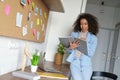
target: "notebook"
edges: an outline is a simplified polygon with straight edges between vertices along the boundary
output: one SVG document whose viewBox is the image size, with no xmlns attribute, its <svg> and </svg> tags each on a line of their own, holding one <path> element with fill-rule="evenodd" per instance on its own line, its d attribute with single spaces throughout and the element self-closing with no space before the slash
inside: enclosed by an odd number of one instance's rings
<svg viewBox="0 0 120 80">
<path fill-rule="evenodd" d="M 38 65 L 38 69 L 39 68 L 45 71 L 49 72 L 62 73 L 64 73 L 58 69 L 57 70 L 57 66 L 56 68 L 54 64 L 49 64 L 51 63 L 45 60 L 45 54 L 47 53 L 41 53 L 40 56 L 40 61 Z"/>
</svg>

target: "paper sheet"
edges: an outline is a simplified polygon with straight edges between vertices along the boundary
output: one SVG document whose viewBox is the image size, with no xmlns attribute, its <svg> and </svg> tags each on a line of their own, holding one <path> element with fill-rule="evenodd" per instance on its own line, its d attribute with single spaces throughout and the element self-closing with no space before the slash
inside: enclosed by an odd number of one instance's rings
<svg viewBox="0 0 120 80">
<path fill-rule="evenodd" d="M 42 9 L 40 9 L 40 16 L 42 16 Z"/>
<path fill-rule="evenodd" d="M 36 16 L 38 13 L 38 7 L 37 5 L 34 9 L 34 12 Z"/>
<path fill-rule="evenodd" d="M 31 20 L 30 19 L 31 13 L 31 11 L 28 12 L 27 21 Z"/>
<path fill-rule="evenodd" d="M 17 12 L 16 19 L 16 25 L 17 27 L 21 27 L 22 20 L 22 16 L 23 16 L 21 13 Z"/>
<path fill-rule="evenodd" d="M 42 26 L 42 31 L 44 31 L 44 23 Z"/>
<path fill-rule="evenodd" d="M 26 26 L 22 28 L 22 33 L 24 37 L 27 33 L 27 24 Z"/>
<path fill-rule="evenodd" d="M 37 40 L 39 40 L 40 36 L 40 32 L 37 31 Z"/>
<path fill-rule="evenodd" d="M 30 27 L 32 30 L 33 26 L 33 21 L 31 21 L 30 23 Z"/>
</svg>

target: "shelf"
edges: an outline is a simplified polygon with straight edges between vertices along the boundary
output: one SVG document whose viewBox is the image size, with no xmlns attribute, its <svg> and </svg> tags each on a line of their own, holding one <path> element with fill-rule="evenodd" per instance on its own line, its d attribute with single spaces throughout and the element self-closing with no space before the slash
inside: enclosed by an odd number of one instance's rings
<svg viewBox="0 0 120 80">
<path fill-rule="evenodd" d="M 44 4 L 47 6 L 50 11 L 63 12 L 64 12 L 64 10 L 61 0 L 43 0 Z"/>
</svg>

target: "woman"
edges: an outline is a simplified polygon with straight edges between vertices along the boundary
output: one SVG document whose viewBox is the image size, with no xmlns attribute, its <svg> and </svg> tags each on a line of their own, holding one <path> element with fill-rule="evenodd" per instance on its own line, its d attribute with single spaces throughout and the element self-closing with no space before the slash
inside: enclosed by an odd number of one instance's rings
<svg viewBox="0 0 120 80">
<path fill-rule="evenodd" d="M 90 78 L 92 74 L 92 66 L 91 59 L 94 54 L 95 50 L 96 50 L 97 42 L 97 38 L 96 36 L 98 32 L 98 22 L 96 17 L 92 15 L 87 13 L 82 13 L 84 14 L 80 14 L 75 22 L 73 26 L 74 26 L 74 30 L 71 34 L 71 37 L 78 38 L 83 40 L 87 42 L 87 45 L 88 55 L 85 55 L 85 53 L 81 53 L 83 52 L 77 50 L 76 48 L 80 46 L 80 42 L 76 40 L 72 42 L 70 42 L 70 46 L 69 47 L 66 51 L 69 53 L 70 53 L 70 54 L 67 59 L 68 62 L 70 62 L 70 68 L 72 76 L 72 79 L 75 80 L 90 80 Z"/>
</svg>

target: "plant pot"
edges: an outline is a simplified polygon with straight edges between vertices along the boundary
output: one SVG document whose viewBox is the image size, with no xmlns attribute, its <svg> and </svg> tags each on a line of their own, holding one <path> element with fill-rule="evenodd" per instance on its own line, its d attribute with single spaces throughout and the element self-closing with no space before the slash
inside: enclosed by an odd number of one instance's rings
<svg viewBox="0 0 120 80">
<path fill-rule="evenodd" d="M 63 60 L 63 55 L 59 53 L 56 53 L 55 56 L 54 63 L 58 65 L 61 65 Z"/>
<path fill-rule="evenodd" d="M 33 73 L 37 71 L 38 66 L 31 65 L 31 72 L 33 72 Z"/>
</svg>

